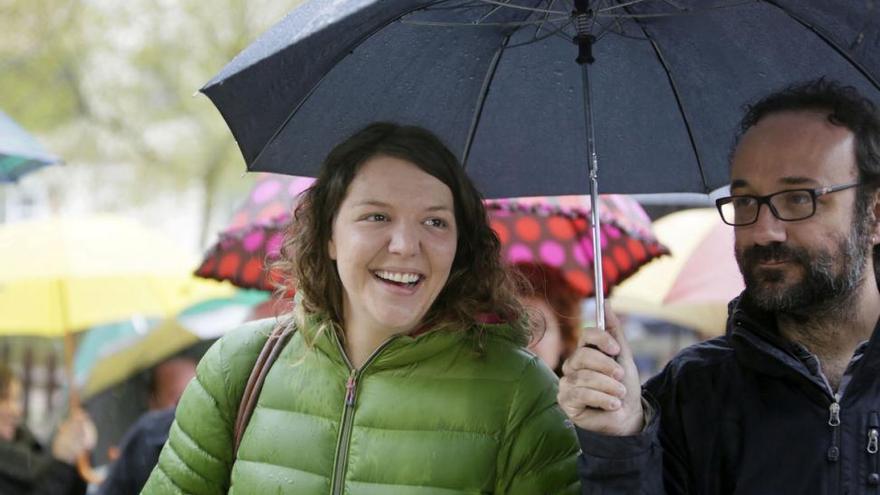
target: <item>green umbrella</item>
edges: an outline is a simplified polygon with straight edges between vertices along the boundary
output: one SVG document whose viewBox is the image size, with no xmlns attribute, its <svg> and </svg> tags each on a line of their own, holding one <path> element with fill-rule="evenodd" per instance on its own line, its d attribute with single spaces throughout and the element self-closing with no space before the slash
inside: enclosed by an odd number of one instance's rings
<svg viewBox="0 0 880 495">
<path fill-rule="evenodd" d="M 47 152 L 36 139 L 21 128 L 6 114 L 0 111 L 0 182 L 14 182 L 27 173 L 41 167 L 59 162 L 59 158 Z"/>
<path fill-rule="evenodd" d="M 78 346 L 75 362 L 76 378 L 85 400 L 127 379 L 200 342 L 217 338 L 227 331 L 248 319 L 254 307 L 270 298 L 269 292 L 242 289 L 230 297 L 210 299 L 191 306 L 184 310 L 176 317 L 163 320 L 131 320 L 112 325 L 101 326 L 88 331 Z"/>
</svg>

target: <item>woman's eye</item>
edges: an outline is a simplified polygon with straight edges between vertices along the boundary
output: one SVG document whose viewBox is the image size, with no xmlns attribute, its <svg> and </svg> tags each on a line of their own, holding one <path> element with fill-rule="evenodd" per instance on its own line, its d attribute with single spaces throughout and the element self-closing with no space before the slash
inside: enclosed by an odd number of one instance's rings
<svg viewBox="0 0 880 495">
<path fill-rule="evenodd" d="M 370 214 L 365 217 L 365 220 L 373 222 L 383 222 L 387 220 L 387 216 L 383 214 Z"/>
<path fill-rule="evenodd" d="M 435 227 L 445 227 L 448 225 L 446 221 L 442 219 L 438 218 L 430 218 L 432 219 L 428 219 L 425 223 L 430 226 Z"/>
</svg>

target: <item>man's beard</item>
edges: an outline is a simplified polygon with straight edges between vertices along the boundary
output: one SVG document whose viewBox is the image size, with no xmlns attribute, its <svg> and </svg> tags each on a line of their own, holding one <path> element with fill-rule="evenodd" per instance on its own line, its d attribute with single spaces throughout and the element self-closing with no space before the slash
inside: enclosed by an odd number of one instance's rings
<svg viewBox="0 0 880 495">
<path fill-rule="evenodd" d="M 762 246 L 753 246 L 744 250 L 736 249 L 736 258 L 746 285 L 745 297 L 753 304 L 766 311 L 805 316 L 816 311 L 825 312 L 838 308 L 854 294 L 864 275 L 867 259 L 871 252 L 869 248 L 869 224 L 865 218 L 856 220 L 849 235 L 837 237 L 834 250 L 823 249 L 809 250 L 803 247 L 792 247 L 780 242 Z M 762 261 L 788 261 L 789 268 L 799 265 L 803 274 L 799 281 L 783 285 L 790 275 L 783 269 L 757 267 Z"/>
</svg>

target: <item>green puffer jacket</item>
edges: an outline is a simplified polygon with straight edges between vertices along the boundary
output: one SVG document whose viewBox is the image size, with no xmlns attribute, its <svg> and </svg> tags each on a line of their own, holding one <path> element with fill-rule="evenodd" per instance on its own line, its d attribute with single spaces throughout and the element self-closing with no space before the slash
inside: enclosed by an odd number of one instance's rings
<svg viewBox="0 0 880 495">
<path fill-rule="evenodd" d="M 557 381 L 551 371 L 533 356 L 502 336 L 503 325 L 490 325 L 484 354 L 478 355 L 466 333 L 437 331 L 389 339 L 358 371 L 352 371 L 335 334 L 305 327 L 294 334 L 269 372 L 235 460 L 232 456 L 233 424 L 248 375 L 273 326 L 265 321 L 245 326 L 226 335 L 211 348 L 198 366 L 197 378 L 191 382 L 181 399 L 169 439 L 142 494 L 296 494 L 411 495 L 579 493 L 575 461 L 578 450 L 575 434 L 556 405 Z M 304 334 L 315 344 L 310 348 L 304 343 Z"/>
</svg>

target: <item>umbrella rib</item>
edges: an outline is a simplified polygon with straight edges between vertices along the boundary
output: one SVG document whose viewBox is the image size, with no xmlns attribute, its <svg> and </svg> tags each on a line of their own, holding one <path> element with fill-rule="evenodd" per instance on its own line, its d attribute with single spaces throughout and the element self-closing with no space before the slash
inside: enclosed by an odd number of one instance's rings
<svg viewBox="0 0 880 495">
<path fill-rule="evenodd" d="M 880 90 L 880 82 L 870 73 L 865 68 L 840 46 L 814 25 L 796 15 L 781 5 L 775 0 L 759 0 L 769 5 L 777 8 L 784 14 L 805 28 L 812 32 L 846 60 L 854 68 L 866 78 L 876 89 Z"/>
<path fill-rule="evenodd" d="M 467 168 L 467 162 L 475 134 L 477 128 L 479 123 L 491 83 L 494 78 L 501 57 L 511 38 L 512 33 L 507 35 L 494 55 L 479 93 L 476 107 L 473 118 L 467 137 L 463 151 L 461 161 L 463 170 Z"/>
<path fill-rule="evenodd" d="M 570 42 L 572 38 L 562 35 L 558 34 L 562 32 L 574 22 L 569 17 L 567 22 L 559 26 L 552 31 L 547 31 L 544 35 L 536 36 L 533 39 L 510 45 L 507 45 L 506 49 L 511 49 L 539 42 L 552 36 L 557 36 L 561 39 Z"/>
<path fill-rule="evenodd" d="M 412 21 L 400 20 L 402 24 L 418 26 L 453 27 L 514 27 L 538 25 L 543 25 L 544 20 L 515 21 L 509 22 L 485 22 L 475 23 L 431 21 Z M 548 20 L 553 21 L 560 21 L 570 19 L 566 15 Z"/>
<path fill-rule="evenodd" d="M 682 116 L 690 144 L 696 159 L 704 191 L 707 195 L 710 191 L 706 177 L 704 164 L 699 152 L 690 123 L 690 120 L 683 104 L 679 90 L 668 65 L 658 45 L 651 37 L 640 20 L 636 18 L 634 22 L 649 41 L 661 66 L 665 72 L 675 99 L 676 104 Z M 625 10 L 630 10 L 627 6 Z"/>
<path fill-rule="evenodd" d="M 724 9 L 734 8 L 748 4 L 753 4 L 763 0 L 743 0 L 701 9 L 685 9 L 674 4 L 670 4 L 675 8 L 681 10 L 677 12 L 664 12 L 649 14 L 637 14 L 629 12 L 629 7 L 623 7 L 629 13 L 625 14 L 615 14 L 599 13 L 596 17 L 614 17 L 632 19 L 638 19 L 661 18 L 699 15 L 708 12 Z M 664 0 L 664 4 L 669 2 Z"/>
<path fill-rule="evenodd" d="M 533 38 L 537 38 L 542 30 L 550 15 L 548 11 L 544 16 L 541 23 L 540 23 L 535 31 Z M 556 0 L 550 0 L 548 6 L 548 10 L 553 8 L 554 4 L 555 4 Z"/>
<path fill-rule="evenodd" d="M 300 101 L 274 133 L 250 163 L 246 163 L 246 167 L 248 171 L 252 171 L 253 164 L 257 163 L 270 146 L 287 126 L 291 120 L 312 96 L 325 80 L 334 67 L 336 67 L 340 61 L 354 51 L 367 40 L 394 22 L 400 21 L 402 17 L 410 14 L 416 11 L 429 9 L 431 7 L 438 4 L 446 3 L 449 0 L 436 0 L 430 4 L 415 8 L 390 19 L 351 44 L 346 50 L 340 51 L 343 55 L 330 66 L 331 68 L 326 72 L 320 78 Z"/>
<path fill-rule="evenodd" d="M 631 0 L 621 4 L 613 5 L 606 7 L 600 8 L 595 11 L 598 14 L 603 14 L 610 11 L 621 8 L 645 2 L 646 0 Z"/>
<path fill-rule="evenodd" d="M 560 15 L 568 15 L 568 12 L 558 11 L 547 9 L 542 9 L 533 7 L 529 7 L 511 4 L 509 0 L 507 2 L 503 2 L 498 0 L 479 0 L 486 4 L 499 6 L 501 7 L 527 11 L 537 13 L 548 13 Z"/>
</svg>

